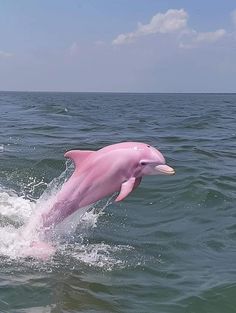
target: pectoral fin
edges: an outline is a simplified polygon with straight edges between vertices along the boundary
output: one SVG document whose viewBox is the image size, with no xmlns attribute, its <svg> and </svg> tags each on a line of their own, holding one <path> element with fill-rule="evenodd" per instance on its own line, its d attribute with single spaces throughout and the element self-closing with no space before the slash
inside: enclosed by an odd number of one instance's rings
<svg viewBox="0 0 236 313">
<path fill-rule="evenodd" d="M 129 181 L 124 182 L 121 186 L 121 188 L 120 192 L 118 196 L 115 200 L 117 202 L 122 200 L 127 197 L 130 192 L 135 188 L 135 183 L 136 179 L 133 177 L 128 180 Z"/>
<path fill-rule="evenodd" d="M 139 185 L 141 183 L 142 177 L 139 177 L 135 179 L 135 182 L 132 190 L 135 190 Z"/>
</svg>

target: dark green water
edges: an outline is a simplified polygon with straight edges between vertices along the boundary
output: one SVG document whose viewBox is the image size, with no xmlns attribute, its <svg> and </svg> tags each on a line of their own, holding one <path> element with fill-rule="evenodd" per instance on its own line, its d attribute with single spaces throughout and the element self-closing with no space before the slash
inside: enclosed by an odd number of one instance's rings
<svg viewBox="0 0 236 313">
<path fill-rule="evenodd" d="M 16 93 L 0 92 L 0 312 L 26 313 L 65 312 L 108 313 L 112 312 L 143 313 L 229 313 L 236 312 L 236 117 L 236 95 L 230 94 L 114 94 L 80 93 Z M 47 184 L 65 170 L 64 151 L 71 149 L 87 149 L 95 150 L 109 144 L 129 140 L 146 142 L 160 149 L 176 172 L 175 177 L 146 177 L 139 188 L 120 204 L 111 204 L 105 210 L 89 213 L 79 225 L 77 231 L 69 236 L 69 240 L 59 242 L 60 247 L 52 260 L 46 262 L 19 258 L 16 248 L 17 240 L 17 228 L 26 222 L 41 194 L 49 188 Z"/>
</svg>

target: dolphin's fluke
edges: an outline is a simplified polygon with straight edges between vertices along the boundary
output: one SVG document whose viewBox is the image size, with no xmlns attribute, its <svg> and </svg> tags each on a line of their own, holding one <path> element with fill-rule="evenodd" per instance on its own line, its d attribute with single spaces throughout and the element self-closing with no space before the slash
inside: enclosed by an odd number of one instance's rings
<svg viewBox="0 0 236 313">
<path fill-rule="evenodd" d="M 87 157 L 93 153 L 94 153 L 94 151 L 84 150 L 71 150 L 67 152 L 63 155 L 67 158 L 70 158 L 74 163 L 76 167 L 80 165 Z"/>
</svg>

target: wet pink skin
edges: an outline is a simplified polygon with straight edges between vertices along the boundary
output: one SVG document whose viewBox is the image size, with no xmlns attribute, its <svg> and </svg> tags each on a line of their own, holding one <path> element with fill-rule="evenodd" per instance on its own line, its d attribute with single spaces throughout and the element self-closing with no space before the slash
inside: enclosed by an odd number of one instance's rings
<svg viewBox="0 0 236 313">
<path fill-rule="evenodd" d="M 108 146 L 96 151 L 91 151 L 73 150 L 66 153 L 65 157 L 69 158 L 74 161 L 75 167 L 74 172 L 67 182 L 62 187 L 56 197 L 55 203 L 49 211 L 43 215 L 43 227 L 50 227 L 59 223 L 79 209 L 90 205 L 107 196 L 111 195 L 116 192 L 120 192 L 115 201 L 121 201 L 140 184 L 142 177 L 146 175 L 154 175 L 161 174 L 172 175 L 175 173 L 172 168 L 165 164 L 165 160 L 160 151 L 144 143 L 132 142 L 125 142 Z"/>
</svg>

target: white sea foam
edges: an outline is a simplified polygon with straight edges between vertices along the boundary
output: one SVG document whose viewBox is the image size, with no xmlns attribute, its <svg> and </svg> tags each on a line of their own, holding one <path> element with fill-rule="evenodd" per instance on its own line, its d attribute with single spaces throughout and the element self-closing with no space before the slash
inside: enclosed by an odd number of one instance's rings
<svg viewBox="0 0 236 313">
<path fill-rule="evenodd" d="M 20 197 L 12 191 L 8 191 L 3 189 L 4 188 L 0 188 L 0 217 L 1 215 L 8 218 L 13 221 L 15 220 L 19 222 L 19 221 L 23 223 L 26 222 L 34 209 L 35 205 L 35 203 L 22 197 Z"/>
<path fill-rule="evenodd" d="M 41 212 L 50 205 L 59 189 L 68 176 L 68 172 L 64 171 L 60 177 L 52 181 L 41 197 L 37 201 L 28 199 L 18 195 L 11 190 L 0 188 L 0 255 L 13 259 L 17 259 L 25 257 L 24 251 L 30 248 L 32 241 L 40 240 L 39 234 L 37 233 L 34 222 L 37 223 L 37 219 Z M 97 202 L 95 206 L 91 206 L 77 212 L 56 227 L 54 235 L 51 239 L 54 240 L 53 245 L 59 247 L 59 253 L 69 256 L 78 262 L 83 263 L 89 266 L 104 268 L 109 270 L 115 266 L 123 266 L 124 262 L 116 255 L 120 251 L 132 249 L 132 247 L 126 246 L 114 246 L 103 243 L 91 244 L 78 243 L 78 239 L 73 244 L 73 237 L 76 230 L 76 236 L 86 236 L 91 229 L 97 227 L 99 217 L 104 214 L 104 211 L 111 202 L 111 197 L 110 200 Z M 25 232 L 25 225 L 27 225 L 27 232 Z"/>
<path fill-rule="evenodd" d="M 80 245 L 75 246 L 71 255 L 73 258 L 87 265 L 100 268 L 104 268 L 110 270 L 116 266 L 121 267 L 125 267 L 126 261 L 119 258 L 117 255 L 134 249 L 132 246 L 124 245 L 111 246 L 111 245 L 103 243 L 98 244 Z"/>
</svg>

